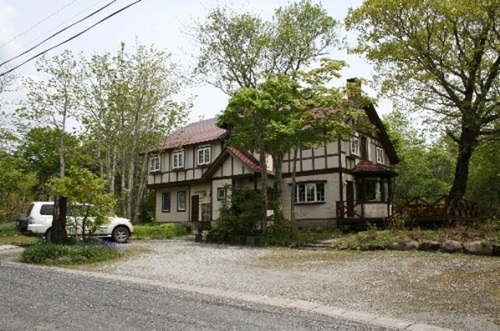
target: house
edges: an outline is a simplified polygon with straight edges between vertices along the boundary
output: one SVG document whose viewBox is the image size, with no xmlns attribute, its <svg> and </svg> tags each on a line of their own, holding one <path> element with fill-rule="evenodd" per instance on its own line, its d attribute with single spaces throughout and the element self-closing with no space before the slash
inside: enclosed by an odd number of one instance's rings
<svg viewBox="0 0 500 331">
<path fill-rule="evenodd" d="M 285 217 L 290 218 L 292 167 L 295 160 L 297 188 L 294 195 L 295 213 L 299 226 L 304 228 L 333 227 L 345 224 L 366 224 L 366 222 L 384 222 L 392 213 L 392 179 L 396 174 L 389 169 L 391 165 L 398 163 L 398 158 L 391 142 L 373 105 L 364 107 L 367 118 L 376 129 L 376 133 L 366 134 L 357 131 L 346 141 L 340 140 L 331 142 L 315 148 L 300 150 L 296 161 L 291 151 L 284 157 L 283 167 L 283 194 L 282 198 Z M 224 143 L 230 132 L 216 125 L 216 119 L 212 118 L 189 124 L 163 140 L 160 146 L 150 150 L 150 172 L 147 185 L 156 191 L 155 218 L 160 221 L 177 223 L 181 225 L 196 227 L 199 221 L 212 222 L 218 220 L 220 207 L 228 192 L 226 187 L 259 189 L 262 169 L 259 162 L 258 154 L 236 149 Z M 272 187 L 274 172 L 268 170 L 269 184 Z M 273 169 L 272 158 L 268 156 L 267 169 Z"/>
</svg>

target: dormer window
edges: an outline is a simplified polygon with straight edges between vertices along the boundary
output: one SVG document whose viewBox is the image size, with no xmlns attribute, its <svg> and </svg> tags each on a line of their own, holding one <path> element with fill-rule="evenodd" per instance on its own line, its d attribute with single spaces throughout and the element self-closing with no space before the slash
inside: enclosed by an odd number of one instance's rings
<svg viewBox="0 0 500 331">
<path fill-rule="evenodd" d="M 354 155 L 359 156 L 359 138 L 360 137 L 354 136 L 352 137 L 351 138 L 350 144 L 351 148 L 351 155 Z"/>
<path fill-rule="evenodd" d="M 154 156 L 150 158 L 150 172 L 156 172 L 160 171 L 160 157 L 158 156 Z"/>
<path fill-rule="evenodd" d="M 210 146 L 202 146 L 204 147 L 199 147 L 197 151 L 197 164 L 200 165 L 206 165 L 210 163 Z"/>
<path fill-rule="evenodd" d="M 376 162 L 379 164 L 383 164 L 385 163 L 384 156 L 384 150 L 382 148 L 378 147 L 376 147 Z"/>
<path fill-rule="evenodd" d="M 184 151 L 177 151 L 172 153 L 172 169 L 176 169 L 183 168 L 184 166 Z"/>
</svg>

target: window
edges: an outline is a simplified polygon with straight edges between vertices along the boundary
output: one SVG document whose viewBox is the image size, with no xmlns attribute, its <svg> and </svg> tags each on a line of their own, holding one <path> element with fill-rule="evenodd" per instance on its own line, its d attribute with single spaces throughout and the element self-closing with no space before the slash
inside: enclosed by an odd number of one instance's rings
<svg viewBox="0 0 500 331">
<path fill-rule="evenodd" d="M 186 193 L 185 191 L 181 191 L 177 193 L 177 211 L 186 211 Z"/>
<path fill-rule="evenodd" d="M 162 212 L 170 212 L 170 193 L 162 193 Z"/>
<path fill-rule="evenodd" d="M 210 163 L 210 146 L 206 146 L 198 148 L 197 152 L 198 158 L 198 165 L 205 165 Z"/>
<path fill-rule="evenodd" d="M 351 142 L 350 140 L 351 146 L 351 154 L 354 155 L 359 156 L 359 138 L 355 136 L 351 137 Z"/>
<path fill-rule="evenodd" d="M 384 150 L 382 148 L 378 147 L 376 147 L 376 162 L 380 164 L 384 164 Z"/>
<path fill-rule="evenodd" d="M 224 188 L 218 188 L 217 191 L 217 200 L 224 200 L 226 197 L 226 189 Z"/>
<path fill-rule="evenodd" d="M 150 158 L 150 171 L 153 172 L 160 171 L 160 158 L 159 156 L 155 156 Z"/>
<path fill-rule="evenodd" d="M 325 202 L 325 183 L 301 183 L 296 185 L 295 203 L 306 203 Z"/>
<path fill-rule="evenodd" d="M 184 168 L 184 151 L 178 151 L 172 153 L 172 169 Z"/>
<path fill-rule="evenodd" d="M 371 178 L 367 177 L 369 178 L 358 179 L 358 192 L 359 196 L 358 199 L 364 202 L 387 202 L 389 189 L 388 184 L 388 180 L 383 178 Z"/>
<path fill-rule="evenodd" d="M 40 215 L 53 215 L 54 205 L 55 204 L 43 204 L 40 209 Z M 29 216 L 29 213 L 28 214 Z"/>
</svg>

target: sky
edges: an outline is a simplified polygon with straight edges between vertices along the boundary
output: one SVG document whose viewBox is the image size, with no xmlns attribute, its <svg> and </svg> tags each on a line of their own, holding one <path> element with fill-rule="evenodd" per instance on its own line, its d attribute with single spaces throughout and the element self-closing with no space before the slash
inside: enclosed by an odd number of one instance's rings
<svg viewBox="0 0 500 331">
<path fill-rule="evenodd" d="M 74 53 L 83 52 L 87 55 L 108 51 L 115 54 L 122 42 L 133 47 L 137 38 L 141 44 L 149 46 L 172 53 L 174 61 L 187 71 L 194 66 L 197 47 L 187 34 L 194 21 L 203 21 L 210 10 L 218 6 L 228 6 L 238 11 L 246 10 L 254 13 L 265 19 L 270 19 L 275 9 L 281 6 L 285 6 L 291 1 L 275 0 L 233 1 L 225 0 L 185 0 L 181 1 L 143 0 L 114 16 L 73 40 L 47 53 L 49 57 L 62 53 L 66 48 Z M 18 55 L 64 27 L 80 19 L 112 1 L 108 0 L 0 0 L 0 63 Z M 194 103 L 189 116 L 189 122 L 202 118 L 214 117 L 227 106 L 228 96 L 211 86 L 201 84 L 185 90 L 185 94 L 195 96 Z M 108 15 L 131 3 L 136 0 L 116 0 L 106 9 L 91 19 L 72 28 L 57 36 L 28 54 L 12 61 L 8 64 L 13 67 L 36 54 L 67 39 Z M 331 58 L 345 60 L 350 67 L 343 70 L 341 79 L 333 84 L 337 86 L 343 85 L 346 79 L 354 77 L 369 79 L 372 75 L 372 67 L 360 55 L 351 55 L 344 51 L 337 50 L 330 54 Z M 330 0 L 321 3 L 331 16 L 340 21 L 345 18 L 349 7 L 359 7 L 363 0 Z M 30 76 L 36 78 L 38 74 L 33 61 L 14 71 L 19 77 Z M 388 100 L 379 100 L 377 109 L 380 115 L 390 112 L 392 105 Z M 355 43 L 355 34 L 341 31 L 351 43 Z M 376 97 L 375 91 L 364 85 L 363 89 L 372 97 Z M 22 91 L 16 97 L 22 98 Z"/>
</svg>

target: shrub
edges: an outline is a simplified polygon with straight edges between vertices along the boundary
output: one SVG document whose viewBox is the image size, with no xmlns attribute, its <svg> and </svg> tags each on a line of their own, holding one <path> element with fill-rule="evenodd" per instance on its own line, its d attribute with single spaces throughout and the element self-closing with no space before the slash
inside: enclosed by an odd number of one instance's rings
<svg viewBox="0 0 500 331">
<path fill-rule="evenodd" d="M 76 244 L 64 245 L 59 245 L 45 242 L 44 240 L 41 240 L 34 245 L 25 249 L 21 256 L 20 261 L 26 263 L 53 265 L 66 265 L 85 264 L 105 261 L 115 259 L 122 255 L 121 251 L 112 243 L 105 241 L 97 240 L 93 240 Z"/>
<path fill-rule="evenodd" d="M 177 236 L 186 235 L 187 233 L 186 229 L 178 226 L 174 224 L 156 224 L 152 223 L 147 225 L 134 225 L 134 238 L 139 239 L 143 238 L 166 239 L 172 238 Z"/>
</svg>

